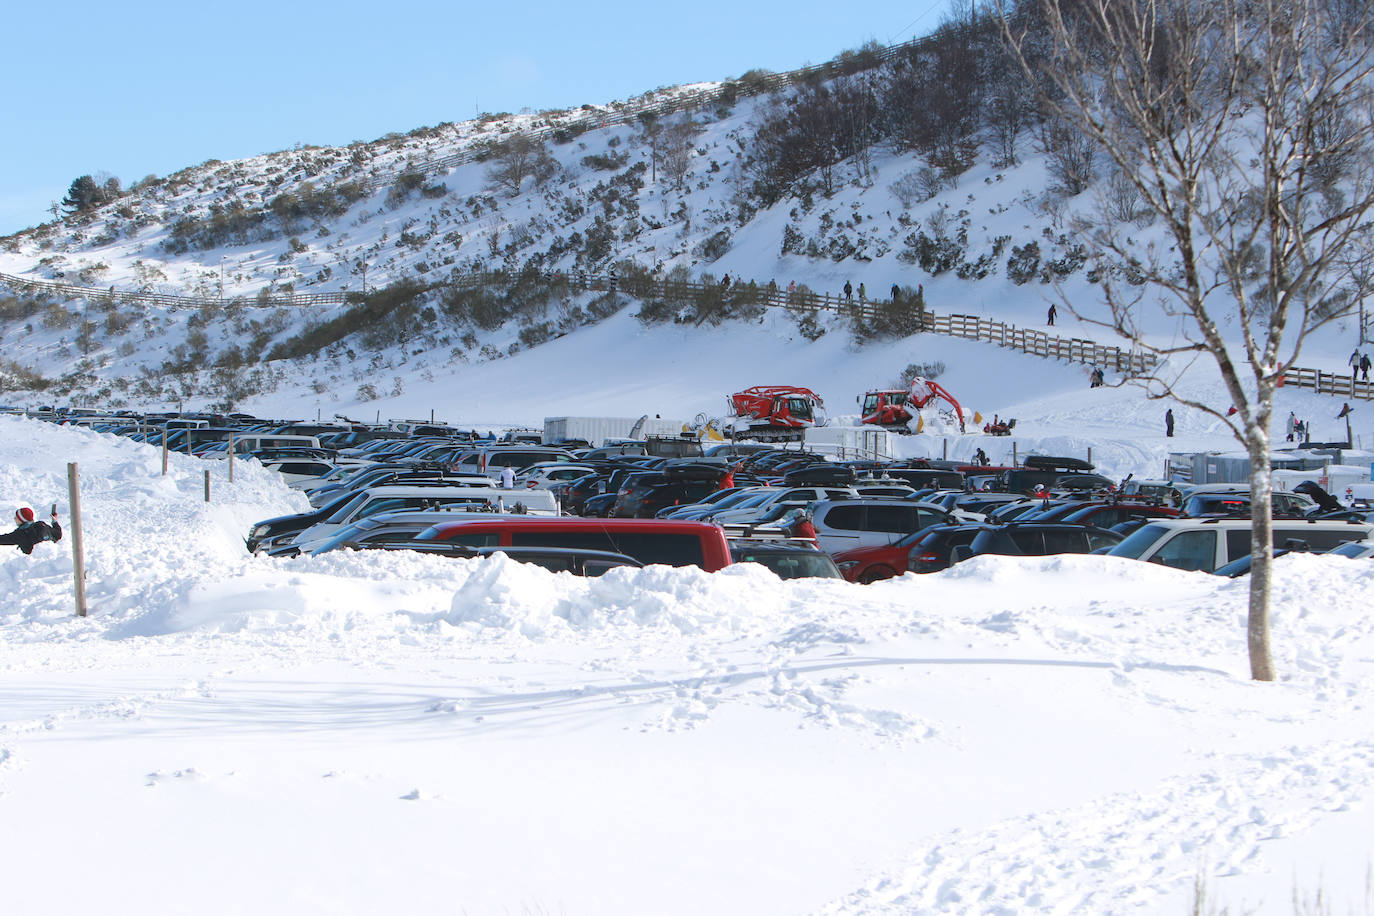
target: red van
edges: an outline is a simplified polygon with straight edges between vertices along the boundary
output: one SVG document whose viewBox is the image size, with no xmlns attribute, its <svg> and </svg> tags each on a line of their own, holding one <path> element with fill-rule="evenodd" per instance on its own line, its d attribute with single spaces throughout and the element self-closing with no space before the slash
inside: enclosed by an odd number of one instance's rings
<svg viewBox="0 0 1374 916">
<path fill-rule="evenodd" d="M 485 518 L 479 517 L 435 525 L 418 536 L 418 541 L 438 541 L 474 547 L 563 547 L 609 551 L 627 555 L 646 565 L 697 566 L 711 573 L 731 564 L 731 555 L 723 530 L 719 526 L 702 522 L 652 519 L 512 516 Z"/>
</svg>

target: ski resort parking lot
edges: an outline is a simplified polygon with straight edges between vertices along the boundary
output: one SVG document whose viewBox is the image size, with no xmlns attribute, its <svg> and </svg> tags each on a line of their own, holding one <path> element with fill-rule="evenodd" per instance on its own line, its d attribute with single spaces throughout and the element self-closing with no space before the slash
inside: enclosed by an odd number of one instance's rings
<svg viewBox="0 0 1374 916">
<path fill-rule="evenodd" d="M 860 585 L 831 580 L 781 580 L 759 567 L 617 569 L 595 580 L 554 574 L 498 556 L 474 561 L 377 551 L 281 561 L 247 554 L 241 538 L 250 522 L 303 504 L 274 474 L 245 463 L 204 502 L 201 461 L 174 454 L 164 478 L 156 449 L 95 433 L 5 418 L 0 455 L 4 491 L 43 500 L 64 490 L 66 461 L 81 463 L 91 616 L 73 617 L 68 543 L 0 557 L 9 598 L 0 614 L 0 853 L 13 912 L 373 912 L 377 911 L 750 913 L 1187 912 L 1199 875 L 1216 898 L 1260 912 L 1291 912 L 1291 886 L 1359 899 L 1367 860 L 1374 753 L 1367 727 L 1374 639 L 1365 562 L 1307 555 L 1280 559 L 1274 604 L 1279 683 L 1251 683 L 1244 656 L 1245 585 L 1109 557 L 977 558 L 943 573 Z M 71 880 L 71 849 L 80 847 L 82 881 Z"/>
</svg>

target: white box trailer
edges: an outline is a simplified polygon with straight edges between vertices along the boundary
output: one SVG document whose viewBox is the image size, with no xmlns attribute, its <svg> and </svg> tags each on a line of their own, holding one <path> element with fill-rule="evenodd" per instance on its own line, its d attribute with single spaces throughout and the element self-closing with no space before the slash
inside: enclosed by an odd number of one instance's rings
<svg viewBox="0 0 1374 916">
<path fill-rule="evenodd" d="M 543 444 L 550 444 L 569 439 L 582 439 L 599 448 L 609 439 L 627 439 L 642 418 L 638 417 L 549 417 L 544 419 Z M 636 434 L 639 439 L 649 436 L 678 436 L 684 425 L 684 420 L 647 417 Z"/>
</svg>

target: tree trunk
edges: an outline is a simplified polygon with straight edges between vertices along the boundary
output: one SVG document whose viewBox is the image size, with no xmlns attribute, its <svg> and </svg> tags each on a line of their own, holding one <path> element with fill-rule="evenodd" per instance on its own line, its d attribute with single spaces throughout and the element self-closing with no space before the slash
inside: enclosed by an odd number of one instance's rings
<svg viewBox="0 0 1374 916">
<path fill-rule="evenodd" d="M 1269 608 L 1273 557 L 1272 484 L 1268 426 L 1256 424 L 1249 432 L 1247 443 L 1251 468 L 1252 529 L 1251 546 L 1251 564 L 1247 635 L 1248 650 L 1252 680 L 1272 681 L 1276 678 L 1270 645 Z"/>
</svg>

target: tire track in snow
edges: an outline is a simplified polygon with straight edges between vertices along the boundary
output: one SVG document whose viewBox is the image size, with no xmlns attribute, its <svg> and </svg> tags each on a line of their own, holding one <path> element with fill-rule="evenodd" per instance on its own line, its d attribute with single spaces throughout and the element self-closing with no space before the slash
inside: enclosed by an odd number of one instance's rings
<svg viewBox="0 0 1374 916">
<path fill-rule="evenodd" d="M 133 720 L 142 717 L 148 709 L 158 704 L 192 695 L 205 695 L 208 689 L 206 680 L 195 680 L 178 688 L 153 692 L 140 696 L 118 696 L 69 707 L 37 717 L 0 724 L 0 796 L 5 794 L 7 777 L 21 768 L 23 758 L 18 749 L 21 741 L 26 736 L 58 729 L 68 722 L 107 719 Z"/>
<path fill-rule="evenodd" d="M 975 834 L 955 831 L 913 851 L 910 865 L 894 875 L 883 877 L 818 911 L 829 916 L 882 913 L 925 914 L 1043 914 L 1147 912 L 1164 895 L 1189 886 L 1202 866 L 1217 876 L 1243 874 L 1265 841 L 1299 833 L 1329 814 L 1364 803 L 1374 782 L 1374 742 L 1350 742 L 1311 748 L 1286 748 L 1233 770 L 1220 766 L 1199 774 L 1173 777 L 1149 793 L 1120 793 L 1075 809 L 1030 815 L 996 824 Z"/>
</svg>

